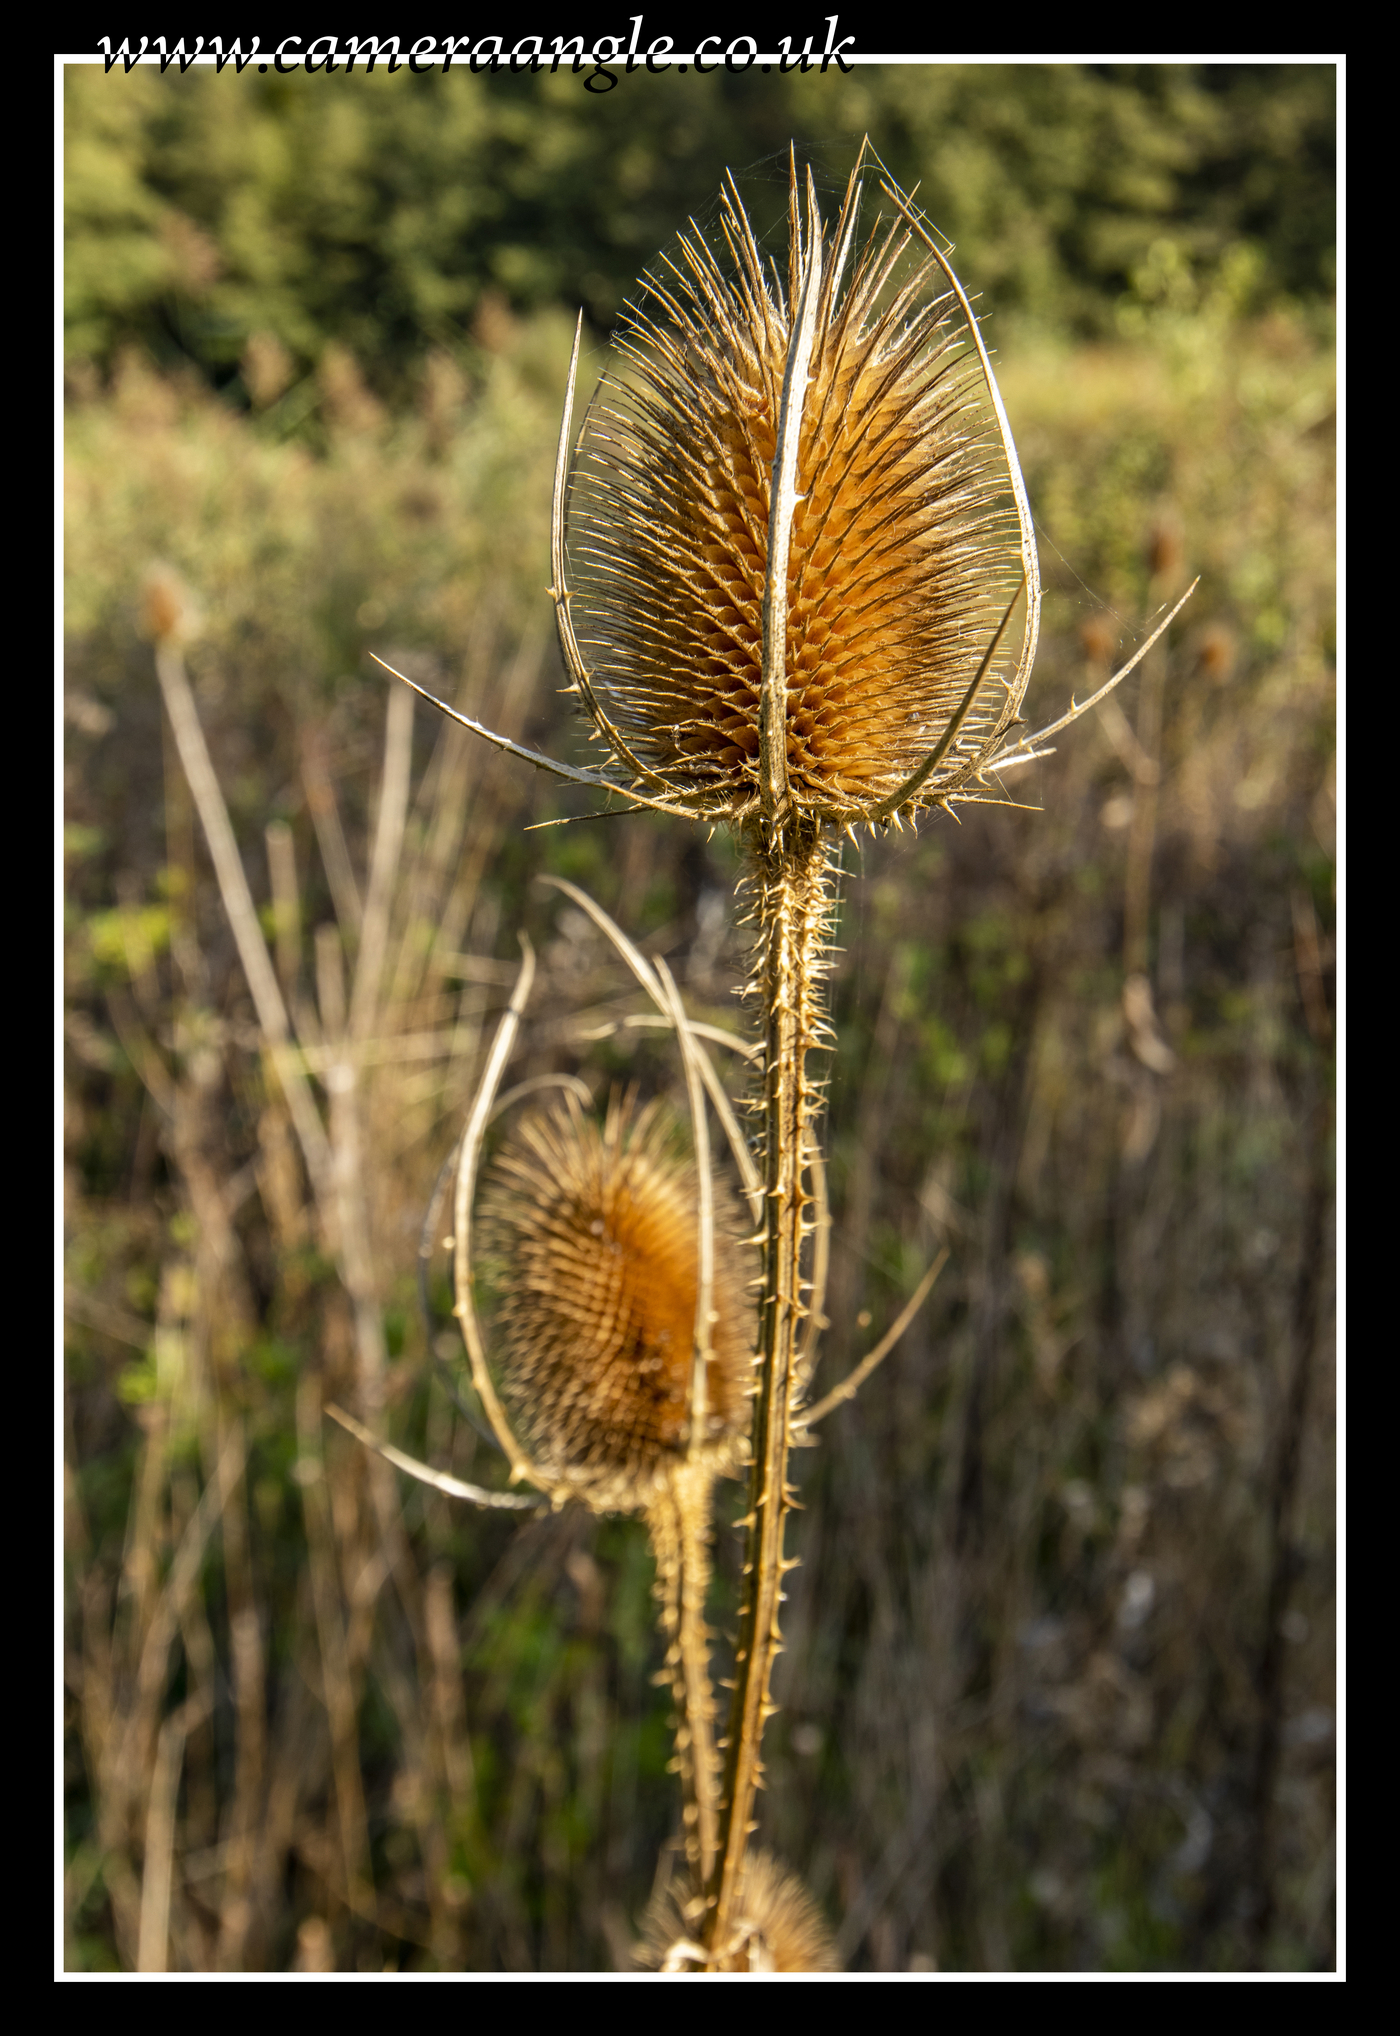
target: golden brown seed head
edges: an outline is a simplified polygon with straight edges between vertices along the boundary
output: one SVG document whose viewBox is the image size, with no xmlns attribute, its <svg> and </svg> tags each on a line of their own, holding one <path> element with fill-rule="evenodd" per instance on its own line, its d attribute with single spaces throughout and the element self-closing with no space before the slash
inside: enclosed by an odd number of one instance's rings
<svg viewBox="0 0 1400 2036">
<path fill-rule="evenodd" d="M 142 591 L 141 623 L 143 634 L 158 644 L 177 644 L 187 641 L 197 630 L 199 617 L 196 605 L 187 586 L 179 574 L 164 564 L 152 565 L 144 577 Z"/>
<path fill-rule="evenodd" d="M 1184 534 L 1179 520 L 1173 511 L 1167 510 L 1158 520 L 1151 531 L 1148 542 L 1148 559 L 1150 572 L 1157 578 L 1169 578 L 1179 573 L 1184 560 Z"/>
<path fill-rule="evenodd" d="M 832 1935 L 822 1913 L 802 1882 L 767 1852 L 749 1852 L 745 1857 L 731 1938 L 716 1969 L 723 1971 L 828 1972 L 840 1970 Z M 678 1880 L 651 1902 L 645 1922 L 639 1955 L 654 1970 L 692 1970 L 696 1962 L 687 1952 L 695 1925 L 687 1920 L 688 1889 Z"/>
<path fill-rule="evenodd" d="M 674 1157 L 670 1125 L 656 1104 L 635 1111 L 629 1100 L 613 1101 L 602 1129 L 570 1103 L 525 1119 L 496 1160 L 483 1203 L 483 1243 L 501 1261 L 497 1337 L 505 1397 L 542 1466 L 602 1509 L 645 1505 L 663 1474 L 688 1452 L 698 1273 L 697 1197 L 693 1167 Z M 733 1224 L 717 1220 L 706 1433 L 698 1444 L 719 1469 L 731 1467 L 748 1420 L 752 1357 Z"/>
<path fill-rule="evenodd" d="M 785 657 L 787 771 L 794 803 L 841 821 L 862 817 L 891 795 L 934 748 L 973 676 L 1021 575 L 1020 545 L 1003 452 L 955 300 L 933 263 L 913 260 L 904 231 L 877 231 L 841 265 L 859 194 L 854 180 L 826 253 L 798 442 L 797 495 L 787 567 Z M 579 644 L 599 697 L 635 754 L 688 802 L 737 817 L 758 800 L 764 592 L 777 429 L 803 271 L 795 202 L 788 290 L 765 268 L 737 196 L 723 197 L 719 253 L 692 227 L 624 324 L 616 367 L 602 379 L 581 434 L 567 522 Z M 959 736 L 949 768 L 976 748 L 994 723 L 1006 690 L 988 681 Z"/>
</svg>

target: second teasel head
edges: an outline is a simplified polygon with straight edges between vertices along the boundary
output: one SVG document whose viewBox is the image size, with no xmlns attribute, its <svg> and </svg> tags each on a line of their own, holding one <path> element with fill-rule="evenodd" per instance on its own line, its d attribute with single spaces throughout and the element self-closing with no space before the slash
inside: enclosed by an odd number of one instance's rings
<svg viewBox="0 0 1400 2036">
<path fill-rule="evenodd" d="M 570 1100 L 524 1119 L 501 1149 L 488 1175 L 481 1211 L 481 1240 L 494 1262 L 498 1297 L 494 1340 L 503 1396 L 523 1439 L 547 1474 L 600 1511 L 646 1506 L 670 1470 L 700 1454 L 720 1472 L 738 1464 L 748 1423 L 752 1377 L 751 1315 L 734 1222 L 717 1219 L 703 1434 L 691 1435 L 699 1246 L 694 1165 L 677 1154 L 675 1130 L 660 1103 L 637 1108 L 630 1098 L 613 1099 L 601 1126 Z"/>
<path fill-rule="evenodd" d="M 742 821 L 765 806 L 765 773 L 781 782 L 780 801 L 842 826 L 955 795 L 990 759 L 1015 718 L 1034 647 L 1037 582 L 1019 478 L 989 364 L 959 285 L 916 241 L 911 213 L 858 238 L 859 178 L 853 175 L 838 220 L 824 229 L 809 176 L 805 220 L 794 169 L 785 274 L 762 254 L 732 182 L 721 197 L 718 235 L 708 240 L 694 225 L 645 279 L 581 428 L 568 496 L 567 558 L 572 587 L 560 625 L 576 678 L 615 763 L 641 765 L 649 795 L 662 791 L 691 810 Z M 1026 577 L 1029 586 L 1020 661 L 985 661 Z M 923 781 L 908 786 L 942 741 L 947 746 Z"/>
</svg>

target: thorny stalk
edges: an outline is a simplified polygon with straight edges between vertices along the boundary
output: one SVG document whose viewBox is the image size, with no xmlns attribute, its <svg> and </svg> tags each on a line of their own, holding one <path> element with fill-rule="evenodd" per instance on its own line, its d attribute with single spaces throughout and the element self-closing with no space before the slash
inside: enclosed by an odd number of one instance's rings
<svg viewBox="0 0 1400 2036">
<path fill-rule="evenodd" d="M 760 1754 L 763 1727 L 772 1710 L 770 1691 L 773 1664 L 780 1647 L 781 1580 L 793 1563 L 784 1555 L 784 1527 L 794 1499 L 786 1474 L 792 1445 L 798 1336 L 807 1312 L 803 1301 L 802 1262 L 812 1200 L 805 1178 L 818 1094 L 808 1070 L 808 1054 L 825 1039 L 818 988 L 828 936 L 832 897 L 827 845 L 817 824 L 804 816 L 781 822 L 755 844 L 760 953 L 759 988 L 765 1027 L 763 1094 L 764 1212 L 758 1387 L 754 1408 L 742 1602 L 736 1643 L 734 1688 L 726 1739 L 720 1855 L 708 1891 L 712 1905 L 704 1940 L 711 1950 L 727 1943 L 762 1768 Z"/>
<path fill-rule="evenodd" d="M 688 1866 L 703 1914 L 703 1890 L 713 1869 L 717 1846 L 719 1762 L 715 1744 L 715 1706 L 710 1671 L 710 1632 L 704 1615 L 711 1573 L 709 1542 L 714 1471 L 702 1462 L 678 1466 L 648 1508 L 647 1519 L 661 1594 L 661 1628 L 667 1651 L 663 1670 L 676 1706 L 676 1766 L 682 1782 L 682 1811 Z"/>
</svg>

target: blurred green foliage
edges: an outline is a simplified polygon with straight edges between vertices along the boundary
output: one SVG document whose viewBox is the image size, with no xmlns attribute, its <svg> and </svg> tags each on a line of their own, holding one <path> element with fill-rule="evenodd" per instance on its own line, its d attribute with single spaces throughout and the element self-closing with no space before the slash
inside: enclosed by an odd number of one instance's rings
<svg viewBox="0 0 1400 2036">
<path fill-rule="evenodd" d="M 1331 65 L 952 65 L 862 67 L 848 75 L 636 76 L 598 97 L 567 76 L 383 73 L 347 78 L 68 68 L 66 90 L 67 345 L 72 356 L 109 364 L 123 343 L 140 342 L 162 363 L 189 362 L 254 405 L 320 360 L 329 343 L 352 350 L 381 394 L 399 390 L 432 347 L 457 349 L 476 315 L 583 304 L 595 328 L 607 331 L 640 272 L 689 215 L 711 211 L 726 167 L 749 179 L 760 232 L 783 216 L 788 143 L 842 179 L 862 133 L 958 247 L 960 264 L 1007 326 L 1020 317 L 1077 337 L 1112 332 L 1118 301 L 1131 293 L 1183 297 L 1223 274 L 1249 310 L 1328 296 L 1333 282 L 1335 73 Z"/>
</svg>

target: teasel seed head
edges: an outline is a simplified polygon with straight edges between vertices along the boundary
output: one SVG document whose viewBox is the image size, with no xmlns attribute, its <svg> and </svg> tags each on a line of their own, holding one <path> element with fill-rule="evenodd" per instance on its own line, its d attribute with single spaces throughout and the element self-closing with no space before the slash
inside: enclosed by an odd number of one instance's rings
<svg viewBox="0 0 1400 2036">
<path fill-rule="evenodd" d="M 572 1100 L 525 1119 L 495 1160 L 482 1203 L 482 1242 L 498 1261 L 500 1292 L 495 1335 L 504 1399 L 542 1470 L 599 1511 L 646 1507 L 678 1464 L 701 1457 L 723 1472 L 737 1465 L 748 1423 L 753 1372 L 747 1301 L 734 1221 L 716 1221 L 704 1436 L 690 1437 L 698 1273 L 697 1193 L 693 1166 L 674 1156 L 672 1126 L 659 1103 L 639 1109 L 627 1097 L 612 1100 L 601 1128 Z"/>
<path fill-rule="evenodd" d="M 809 171 L 804 232 L 795 161 L 790 180 L 788 285 L 764 265 L 732 178 L 722 195 L 719 249 L 693 224 L 629 310 L 571 459 L 571 431 L 582 322 L 577 327 L 555 468 L 550 587 L 567 678 L 607 756 L 586 770 L 526 748 L 451 707 L 402 672 L 394 675 L 477 735 L 555 775 L 648 808 L 727 823 L 769 841 L 827 826 L 895 825 L 927 808 L 1000 797 L 999 775 L 1053 753 L 1043 746 L 1119 685 L 1163 636 L 1196 590 L 1194 580 L 1129 659 L 1094 692 L 1031 734 L 1019 716 L 1038 647 L 1041 592 L 1034 523 L 1004 404 L 978 322 L 934 232 L 865 142 L 828 246 Z M 853 252 L 862 168 L 869 162 L 897 219 Z M 1012 616 L 1025 603 L 1013 668 Z"/>
<path fill-rule="evenodd" d="M 832 1934 L 817 1904 L 798 1877 L 763 1850 L 746 1854 L 730 1941 L 711 1970 L 735 1972 L 832 1972 L 840 1969 Z M 673 1881 L 649 1905 L 638 1955 L 654 1970 L 678 1972 L 693 1968 L 704 1955 L 694 1938 L 693 1903 L 683 1882 Z"/>
<path fill-rule="evenodd" d="M 911 214 L 855 245 L 860 179 L 853 174 L 828 249 L 809 174 L 805 230 L 793 167 L 787 287 L 763 260 L 732 180 L 721 198 L 719 249 L 693 225 L 630 310 L 581 432 L 567 507 L 568 562 L 577 582 L 560 618 L 566 654 L 616 763 L 641 765 L 649 788 L 731 820 L 795 808 L 844 825 L 947 797 L 986 764 L 1016 714 L 1035 644 L 1031 611 L 1014 679 L 991 659 L 1034 558 L 1029 516 L 989 364 L 961 290 L 935 255 L 918 251 Z"/>
<path fill-rule="evenodd" d="M 198 632 L 200 621 L 198 606 L 182 576 L 167 564 L 159 563 L 151 566 L 144 577 L 142 585 L 141 620 L 142 633 L 157 645 L 174 646 L 188 642 Z"/>
</svg>

